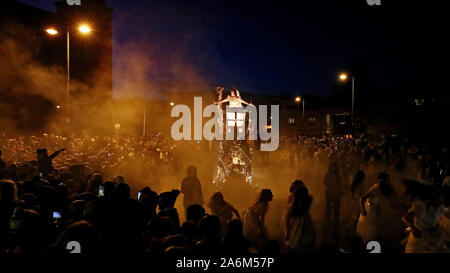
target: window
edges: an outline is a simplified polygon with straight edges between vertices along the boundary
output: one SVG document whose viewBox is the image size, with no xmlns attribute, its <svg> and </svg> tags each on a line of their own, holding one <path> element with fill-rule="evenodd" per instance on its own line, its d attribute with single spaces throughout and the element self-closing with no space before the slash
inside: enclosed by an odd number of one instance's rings
<svg viewBox="0 0 450 273">
<path fill-rule="evenodd" d="M 288 120 L 288 124 L 295 124 L 295 118 L 289 118 Z"/>
<path fill-rule="evenodd" d="M 423 106 L 424 104 L 424 99 L 415 99 L 414 101 L 416 106 Z"/>
<path fill-rule="evenodd" d="M 311 124 L 316 124 L 317 120 L 317 118 L 315 117 L 308 117 L 308 123 Z"/>
</svg>

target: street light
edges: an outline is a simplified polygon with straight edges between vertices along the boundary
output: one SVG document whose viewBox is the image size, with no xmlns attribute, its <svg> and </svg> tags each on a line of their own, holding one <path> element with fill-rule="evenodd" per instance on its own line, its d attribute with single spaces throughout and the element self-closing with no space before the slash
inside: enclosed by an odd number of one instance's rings
<svg viewBox="0 0 450 273">
<path fill-rule="evenodd" d="M 347 74 L 343 73 L 342 72 L 339 76 L 339 79 L 343 81 L 347 80 L 348 76 Z"/>
<path fill-rule="evenodd" d="M 70 121 L 70 104 L 69 106 L 70 98 L 70 35 L 69 28 L 67 28 L 67 35 L 66 33 L 67 41 L 67 103 L 66 101 L 67 107 L 67 119 L 69 123 Z M 80 33 L 85 34 L 89 34 L 92 30 L 90 26 L 84 23 L 79 25 L 78 30 Z M 49 27 L 45 29 L 46 33 L 53 36 L 58 34 L 59 32 L 56 28 L 52 27 Z"/>
<path fill-rule="evenodd" d="M 50 35 L 57 35 L 59 33 L 57 29 L 53 28 L 48 28 L 44 30 Z"/>
<path fill-rule="evenodd" d="M 305 125 L 305 99 L 299 96 L 298 95 L 295 99 L 295 103 L 298 105 L 301 101 L 302 103 L 302 128 L 304 131 Z"/>
<path fill-rule="evenodd" d="M 304 118 L 305 114 L 305 99 L 298 96 L 298 97 L 295 98 L 295 101 L 298 105 L 298 103 L 302 102 L 302 109 L 303 107 L 302 114 Z"/>
<path fill-rule="evenodd" d="M 80 25 L 78 29 L 81 33 L 86 34 L 91 32 L 92 31 L 90 27 L 88 25 L 84 24 Z"/>
<path fill-rule="evenodd" d="M 355 96 L 355 77 L 353 73 L 351 77 L 352 79 L 352 128 L 353 134 L 355 133 L 355 129 L 354 114 Z M 342 73 L 339 75 L 339 79 L 342 81 L 346 81 L 348 79 L 348 75 L 346 73 Z"/>
</svg>

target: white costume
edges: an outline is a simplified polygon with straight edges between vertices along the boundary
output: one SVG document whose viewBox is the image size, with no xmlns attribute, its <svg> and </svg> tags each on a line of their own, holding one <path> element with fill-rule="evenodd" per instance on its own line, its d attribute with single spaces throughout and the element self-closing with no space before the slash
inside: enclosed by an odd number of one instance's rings
<svg viewBox="0 0 450 273">
<path fill-rule="evenodd" d="M 375 184 L 369 191 L 372 192 L 366 201 L 365 206 L 367 213 L 366 217 L 361 214 L 360 215 L 357 226 L 357 233 L 361 238 L 364 243 L 374 240 L 378 240 L 382 238 L 392 237 L 392 225 L 393 217 L 394 213 L 391 204 L 391 199 L 388 197 L 382 195 L 379 188 L 379 184 Z"/>
<path fill-rule="evenodd" d="M 227 112 L 227 126 L 236 126 L 239 128 L 243 128 L 245 124 L 245 113 L 241 113 Z M 230 111 L 234 109 L 237 110 L 242 108 L 242 101 L 240 97 L 236 97 L 228 96 L 227 101 L 228 99 Z"/>
</svg>

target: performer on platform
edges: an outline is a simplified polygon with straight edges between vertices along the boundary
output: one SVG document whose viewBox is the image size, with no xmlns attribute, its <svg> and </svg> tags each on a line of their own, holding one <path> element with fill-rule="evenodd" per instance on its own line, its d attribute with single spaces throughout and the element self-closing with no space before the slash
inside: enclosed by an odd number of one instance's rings
<svg viewBox="0 0 450 273">
<path fill-rule="evenodd" d="M 237 128 L 239 133 L 243 133 L 245 128 L 245 113 L 238 111 L 242 111 L 242 104 L 253 105 L 245 101 L 241 98 L 239 91 L 235 88 L 231 89 L 230 94 L 225 99 L 221 99 L 222 97 L 223 87 L 219 87 L 217 90 L 219 94 L 219 101 L 214 103 L 220 106 L 224 103 L 229 102 L 229 108 L 232 112 L 226 112 L 227 120 L 227 131 L 232 130 L 235 125 Z"/>
</svg>

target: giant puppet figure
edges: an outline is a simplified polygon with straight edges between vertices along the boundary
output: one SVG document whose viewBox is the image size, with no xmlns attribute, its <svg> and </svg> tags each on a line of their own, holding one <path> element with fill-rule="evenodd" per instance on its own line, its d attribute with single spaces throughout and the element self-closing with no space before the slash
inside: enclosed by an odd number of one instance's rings
<svg viewBox="0 0 450 273">
<path fill-rule="evenodd" d="M 234 183 L 237 181 L 243 181 L 252 186 L 256 186 L 253 179 L 252 160 L 252 150 L 247 140 L 246 142 L 247 137 L 242 140 L 232 139 L 234 140 L 220 140 L 219 145 L 217 171 L 213 181 L 216 186 L 221 187 L 226 183 Z M 239 91 L 235 89 L 231 89 L 229 95 L 223 99 L 223 87 L 219 87 L 216 89 L 219 100 L 215 103 L 223 110 L 225 110 L 225 123 L 223 117 L 219 117 L 220 123 L 223 127 L 219 130 L 225 130 L 228 135 L 232 131 L 233 136 L 241 134 L 247 135 L 246 123 L 251 124 L 251 122 L 246 118 L 247 114 L 243 109 L 243 104 L 247 105 L 251 105 L 240 97 Z"/>
</svg>

